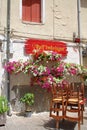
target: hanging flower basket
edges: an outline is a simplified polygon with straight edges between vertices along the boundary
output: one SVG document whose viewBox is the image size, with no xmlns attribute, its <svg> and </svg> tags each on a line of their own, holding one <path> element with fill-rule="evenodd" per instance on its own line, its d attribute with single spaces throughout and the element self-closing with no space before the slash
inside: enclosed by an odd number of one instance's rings
<svg viewBox="0 0 87 130">
<path fill-rule="evenodd" d="M 67 75 L 73 76 L 76 75 L 87 76 L 87 67 L 78 65 L 78 64 L 71 63 L 67 63 L 63 62 L 62 58 L 64 58 L 61 55 L 51 51 L 47 52 L 46 51 L 42 52 L 37 52 L 33 53 L 33 58 L 34 60 L 32 62 L 28 60 L 24 62 L 20 60 L 20 61 L 16 62 L 18 61 L 9 62 L 4 66 L 5 70 L 11 74 L 11 73 L 15 73 L 16 74 L 20 72 L 28 73 L 29 75 L 29 72 L 32 76 L 31 83 L 33 84 L 37 84 L 43 88 L 49 89 L 53 82 L 55 82 L 57 84 L 63 84 L 63 81 L 65 81 Z M 49 65 L 48 63 L 49 61 L 53 62 L 56 61 L 54 65 L 52 64 Z"/>
</svg>

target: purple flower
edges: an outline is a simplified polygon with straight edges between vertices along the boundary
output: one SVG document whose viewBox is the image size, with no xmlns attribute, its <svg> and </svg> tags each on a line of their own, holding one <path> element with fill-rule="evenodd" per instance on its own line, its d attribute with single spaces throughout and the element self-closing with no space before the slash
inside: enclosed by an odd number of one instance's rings
<svg viewBox="0 0 87 130">
<path fill-rule="evenodd" d="M 69 73 L 73 75 L 76 75 L 77 70 L 73 68 L 71 68 L 70 70 L 69 68 Z"/>
</svg>

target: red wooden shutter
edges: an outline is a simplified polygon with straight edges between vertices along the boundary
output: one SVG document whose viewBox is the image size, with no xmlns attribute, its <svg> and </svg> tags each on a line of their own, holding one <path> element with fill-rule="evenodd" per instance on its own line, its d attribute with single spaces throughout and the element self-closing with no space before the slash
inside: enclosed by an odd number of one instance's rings
<svg viewBox="0 0 87 130">
<path fill-rule="evenodd" d="M 31 7 L 32 3 L 30 2 L 33 0 L 22 0 L 22 20 L 27 21 L 31 21 Z"/>
<path fill-rule="evenodd" d="M 41 0 L 22 0 L 22 20 L 26 21 L 35 22 L 41 22 Z"/>
<path fill-rule="evenodd" d="M 26 21 L 31 21 L 31 14 L 32 16 L 31 9 L 32 4 L 31 1 L 33 0 L 26 0 Z"/>
<path fill-rule="evenodd" d="M 26 18 L 26 0 L 22 0 L 22 20 L 25 20 Z"/>
<path fill-rule="evenodd" d="M 41 22 L 41 0 L 32 0 L 32 22 Z"/>
</svg>

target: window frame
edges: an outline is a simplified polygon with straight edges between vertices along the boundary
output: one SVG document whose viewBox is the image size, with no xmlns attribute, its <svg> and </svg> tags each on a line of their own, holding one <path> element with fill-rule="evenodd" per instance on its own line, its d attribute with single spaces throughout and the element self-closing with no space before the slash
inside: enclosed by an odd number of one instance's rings
<svg viewBox="0 0 87 130">
<path fill-rule="evenodd" d="M 22 18 L 22 0 L 20 0 L 20 19 L 21 19 L 23 23 L 27 23 L 36 24 L 44 24 L 45 22 L 45 0 L 41 0 L 41 22 L 37 22 L 27 21 L 23 21 Z"/>
</svg>

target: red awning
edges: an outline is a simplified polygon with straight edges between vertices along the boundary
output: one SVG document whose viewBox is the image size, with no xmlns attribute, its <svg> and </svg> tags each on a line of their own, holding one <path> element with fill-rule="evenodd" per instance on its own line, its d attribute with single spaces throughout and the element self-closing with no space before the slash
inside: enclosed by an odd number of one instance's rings
<svg viewBox="0 0 87 130">
<path fill-rule="evenodd" d="M 62 54 L 64 56 L 68 55 L 67 54 L 67 48 L 66 43 L 60 41 L 50 40 L 46 40 L 32 39 L 28 39 L 27 41 L 26 39 L 25 46 L 25 53 L 28 54 L 32 54 L 34 50 L 41 51 L 53 51 L 59 53 L 57 54 Z"/>
</svg>

